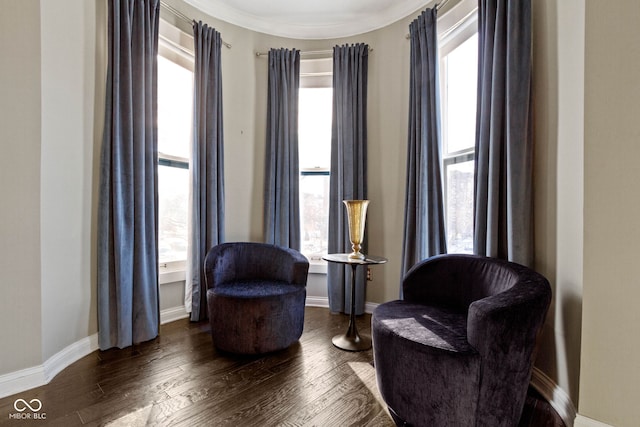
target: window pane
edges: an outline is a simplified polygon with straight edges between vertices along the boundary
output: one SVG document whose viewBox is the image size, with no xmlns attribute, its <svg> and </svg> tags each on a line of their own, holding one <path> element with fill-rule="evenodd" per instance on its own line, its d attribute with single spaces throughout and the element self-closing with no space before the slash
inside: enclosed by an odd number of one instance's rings
<svg viewBox="0 0 640 427">
<path fill-rule="evenodd" d="M 299 153 L 300 169 L 319 168 L 328 170 L 330 166 L 331 127 L 332 119 L 332 88 L 301 88 L 299 92 Z"/>
<path fill-rule="evenodd" d="M 314 260 L 319 260 L 321 255 L 327 253 L 328 247 L 329 186 L 330 178 L 329 174 L 330 164 L 332 109 L 332 88 L 301 88 L 299 94 L 299 158 L 301 174 L 300 183 L 301 252 Z"/>
<path fill-rule="evenodd" d="M 445 72 L 446 92 L 444 97 L 446 110 L 444 115 L 445 121 L 445 150 L 447 154 L 474 147 L 475 141 L 475 135 L 477 87 L 477 33 L 464 42 L 445 57 L 446 64 L 444 68 Z"/>
<path fill-rule="evenodd" d="M 446 165 L 446 186 L 447 234 L 447 245 L 448 253 L 473 253 L 473 196 L 474 174 L 474 160 L 458 163 Z"/>
<path fill-rule="evenodd" d="M 301 175 L 300 180 L 301 229 L 301 252 L 309 256 L 326 254 L 328 250 L 329 186 L 329 175 L 315 175 Z"/>
<path fill-rule="evenodd" d="M 189 161 L 190 155 L 193 101 L 193 72 L 160 55 L 158 59 L 158 149 L 160 158 Z M 159 260 L 161 264 L 177 261 L 187 260 L 189 173 L 188 169 L 177 166 L 169 166 L 160 164 L 158 168 L 158 196 Z"/>
<path fill-rule="evenodd" d="M 159 191 L 158 195 L 159 223 L 159 259 L 160 263 L 183 260 L 187 260 L 188 211 L 189 170 L 175 167 L 159 166 L 158 171 Z"/>
<path fill-rule="evenodd" d="M 165 154 L 188 159 L 190 151 L 193 103 L 193 73 L 177 64 L 161 56 L 158 56 L 158 152 Z"/>
</svg>

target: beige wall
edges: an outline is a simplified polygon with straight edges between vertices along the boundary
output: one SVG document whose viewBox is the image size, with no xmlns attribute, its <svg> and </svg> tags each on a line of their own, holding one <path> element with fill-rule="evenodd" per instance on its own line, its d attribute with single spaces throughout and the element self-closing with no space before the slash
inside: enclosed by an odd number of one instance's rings
<svg viewBox="0 0 640 427">
<path fill-rule="evenodd" d="M 0 375 L 41 365 L 61 350 L 97 332 L 95 293 L 95 248 L 96 164 L 104 110 L 104 36 L 106 17 L 106 1 L 67 0 L 18 2 L 2 0 L 0 19 L 0 53 L 3 59 L 0 78 L 3 95 L 0 99 L 0 138 L 3 154 L 0 168 L 3 204 L 0 214 L 1 245 L 0 294 Z"/>
<path fill-rule="evenodd" d="M 105 63 L 96 66 L 96 38 L 98 33 L 95 28 L 104 20 L 104 10 L 100 10 L 102 19 L 96 19 L 96 5 L 94 1 L 76 0 L 41 1 L 42 91 L 41 199 L 41 261 L 43 360 L 48 359 L 62 349 L 96 332 L 97 324 L 94 271 L 95 245 L 92 240 L 94 179 L 94 151 L 99 151 L 97 128 L 102 126 L 104 111 L 104 90 L 95 90 L 104 86 L 104 74 L 96 82 L 96 72 L 103 69 Z M 64 22 L 73 22 L 73 25 L 59 25 Z"/>
<path fill-rule="evenodd" d="M 0 215 L 0 374 L 40 364 L 41 356 L 40 231 L 40 153 L 41 143 L 40 110 L 40 0 L 25 0 L 20 2 L 2 1 L 0 17 L 0 80 L 2 89 L 0 97 L 0 142 L 2 153 L 0 157 L 0 193 L 2 198 Z"/>
<path fill-rule="evenodd" d="M 584 2 L 580 0 L 541 0 L 533 2 L 534 28 L 534 121 L 535 155 L 534 166 L 535 246 L 536 268 L 551 281 L 554 296 L 545 327 L 536 365 L 569 395 L 576 405 L 578 401 L 582 299 L 583 249 L 583 208 L 584 44 Z"/>
<path fill-rule="evenodd" d="M 640 297 L 640 281 L 634 267 L 638 262 L 640 235 L 640 168 L 637 163 L 640 152 L 640 32 L 640 3 L 635 0 L 622 0 L 613 2 L 586 1 L 585 130 L 585 152 L 584 285 L 583 323 L 579 410 L 581 414 L 614 426 L 637 426 L 640 419 L 638 404 L 640 396 L 640 345 L 638 301 Z"/>
</svg>

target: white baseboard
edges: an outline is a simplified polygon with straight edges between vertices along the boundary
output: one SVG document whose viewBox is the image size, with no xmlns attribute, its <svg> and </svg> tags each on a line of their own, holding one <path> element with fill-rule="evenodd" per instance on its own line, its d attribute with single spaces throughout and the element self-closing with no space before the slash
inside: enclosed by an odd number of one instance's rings
<svg viewBox="0 0 640 427">
<path fill-rule="evenodd" d="M 365 312 L 371 314 L 379 304 L 378 303 L 366 302 L 365 305 Z"/>
<path fill-rule="evenodd" d="M 306 306 L 314 307 L 329 308 L 328 297 L 307 296 L 305 303 Z M 365 313 L 371 314 L 373 311 L 379 304 L 370 302 L 365 302 Z"/>
<path fill-rule="evenodd" d="M 44 365 L 28 368 L 13 372 L 0 376 L 0 398 L 2 398 L 27 390 L 40 386 L 47 383 L 45 378 Z"/>
<path fill-rule="evenodd" d="M 76 342 L 65 348 L 48 359 L 43 363 L 46 383 L 50 382 L 57 374 L 70 365 L 85 356 L 98 349 L 98 337 L 97 333 Z"/>
<path fill-rule="evenodd" d="M 597 421 L 582 415 L 578 414 L 576 418 L 574 426 L 577 427 L 613 427 L 608 424 Z"/>
<path fill-rule="evenodd" d="M 81 358 L 98 349 L 98 344 L 97 333 L 78 341 L 68 346 L 48 359 L 41 365 L 13 372 L 0 376 L 0 398 L 1 398 L 25 391 L 48 383 L 61 371 Z"/>
<path fill-rule="evenodd" d="M 544 373 L 535 367 L 534 366 L 532 374 L 531 384 L 551 405 L 561 418 L 567 427 L 573 427 L 577 412 L 575 407 L 568 394 Z"/>
<path fill-rule="evenodd" d="M 306 296 L 305 306 L 318 307 L 325 308 L 329 309 L 328 297 L 322 297 Z"/>
<path fill-rule="evenodd" d="M 163 310 L 160 313 L 160 324 L 163 325 L 167 323 L 182 319 L 189 317 L 189 312 L 188 314 L 183 306 L 179 306 Z"/>
</svg>

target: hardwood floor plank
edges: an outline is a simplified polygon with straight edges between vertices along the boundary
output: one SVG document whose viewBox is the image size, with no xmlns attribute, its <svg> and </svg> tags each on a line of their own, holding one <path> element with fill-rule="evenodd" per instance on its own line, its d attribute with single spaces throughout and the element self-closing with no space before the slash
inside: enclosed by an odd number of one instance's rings
<svg viewBox="0 0 640 427">
<path fill-rule="evenodd" d="M 40 399 L 47 416 L 47 421 L 20 421 L 20 425 L 75 426 L 198 426 L 202 425 L 255 427 L 345 426 L 390 427 L 394 425 L 377 389 L 371 351 L 353 352 L 339 350 L 331 344 L 331 337 L 346 332 L 349 316 L 331 313 L 325 308 L 306 307 L 304 333 L 298 343 L 283 351 L 257 356 L 240 356 L 223 353 L 214 348 L 208 322 L 193 323 L 185 319 L 163 325 L 157 339 L 120 350 L 96 351 L 65 369 L 47 385 L 0 400 L 0 426 L 13 425 L 17 421 L 8 419 L 16 399 Z M 563 427 L 556 414 L 540 396 L 530 393 L 520 427 Z M 357 325 L 361 334 L 370 335 L 370 315 L 357 317 Z"/>
</svg>

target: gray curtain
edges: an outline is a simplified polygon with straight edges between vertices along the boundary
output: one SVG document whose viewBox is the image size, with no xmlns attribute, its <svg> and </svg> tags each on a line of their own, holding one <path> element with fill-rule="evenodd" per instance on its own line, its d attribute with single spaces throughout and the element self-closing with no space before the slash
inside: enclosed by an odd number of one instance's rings
<svg viewBox="0 0 640 427">
<path fill-rule="evenodd" d="M 478 254 L 501 258 L 531 266 L 533 262 L 532 180 L 533 141 L 532 136 L 532 100 L 531 93 L 532 71 L 531 0 L 480 0 L 479 4 L 478 27 L 479 44 L 477 129 L 476 133 L 474 250 Z"/>
<path fill-rule="evenodd" d="M 108 33 L 108 59 L 105 124 L 101 157 L 101 169 L 98 220 L 98 280 L 97 284 L 99 345 L 102 350 L 114 347 L 123 348 L 158 336 L 159 319 L 157 205 L 157 67 L 159 0 L 110 0 L 109 4 Z"/>
<path fill-rule="evenodd" d="M 300 60 L 300 52 L 295 49 L 271 49 L 268 56 L 268 95 L 264 203 L 264 242 L 300 250 L 301 240 L 299 202 L 298 116 L 298 107 Z"/>
<path fill-rule="evenodd" d="M 441 167 L 440 101 L 439 88 L 437 25 L 437 12 L 435 8 L 426 10 L 410 24 L 410 83 L 407 170 L 402 268 L 401 272 L 402 276 L 416 263 L 428 257 L 446 252 L 445 224 Z"/>
<path fill-rule="evenodd" d="M 351 252 L 346 211 L 342 200 L 358 200 L 367 198 L 367 90 L 368 68 L 368 45 L 364 44 L 351 45 L 335 46 L 333 52 L 333 102 L 330 180 L 329 232 L 328 249 L 329 253 L 347 253 Z M 351 301 L 351 267 L 333 263 L 328 264 L 328 292 L 330 311 L 350 313 Z M 366 268 L 359 267 L 356 273 L 356 315 L 362 314 L 364 310 L 366 275 Z M 365 227 L 365 240 L 361 252 L 366 253 L 366 243 L 368 231 Z"/>
<path fill-rule="evenodd" d="M 204 24 L 194 21 L 193 26 L 195 54 L 194 81 L 194 119 L 190 169 L 191 183 L 190 239 L 188 259 L 188 278 L 187 285 L 191 290 L 191 321 L 199 321 L 207 318 L 206 286 L 203 267 L 205 256 L 210 248 L 224 241 L 224 208 L 223 121 L 221 56 L 221 38 L 220 33 Z"/>
</svg>

